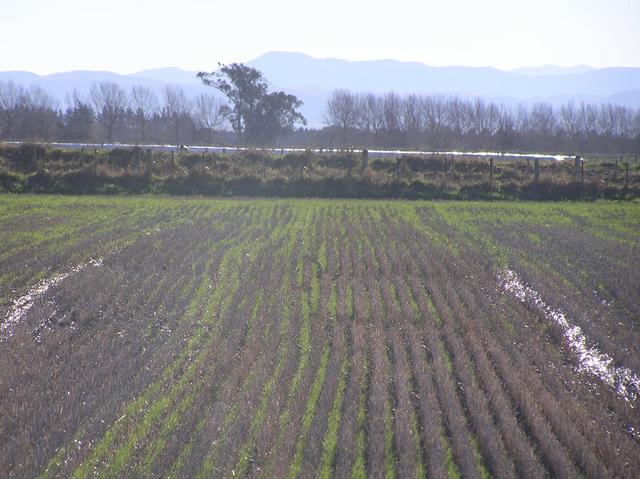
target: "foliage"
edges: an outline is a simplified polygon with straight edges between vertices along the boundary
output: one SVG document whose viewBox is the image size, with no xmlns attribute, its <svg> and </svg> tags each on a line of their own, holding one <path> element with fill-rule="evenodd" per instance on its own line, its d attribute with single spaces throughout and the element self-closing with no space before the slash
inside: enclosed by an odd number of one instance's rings
<svg viewBox="0 0 640 479">
<path fill-rule="evenodd" d="M 211 86 L 222 92 L 228 99 L 231 105 L 223 111 L 239 138 L 251 144 L 259 144 L 270 145 L 279 133 L 292 130 L 297 123 L 306 124 L 305 118 L 296 110 L 303 105 L 295 96 L 281 92 L 268 93 L 268 85 L 261 72 L 256 69 L 242 64 L 233 63 L 229 65 L 219 65 L 220 69 L 212 73 L 201 72 L 197 75 L 205 85 Z"/>
</svg>

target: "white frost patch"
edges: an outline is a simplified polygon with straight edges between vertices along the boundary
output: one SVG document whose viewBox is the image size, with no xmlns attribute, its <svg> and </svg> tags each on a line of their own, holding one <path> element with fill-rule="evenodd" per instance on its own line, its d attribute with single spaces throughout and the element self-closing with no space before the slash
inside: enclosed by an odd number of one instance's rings
<svg viewBox="0 0 640 479">
<path fill-rule="evenodd" d="M 639 431 L 635 428 L 631 426 L 627 426 L 626 428 L 627 432 L 637 439 L 640 440 L 640 431 Z"/>
<path fill-rule="evenodd" d="M 546 304 L 539 293 L 531 287 L 524 285 L 516 273 L 507 269 L 497 275 L 502 288 L 520 301 L 533 306 L 543 313 L 546 318 L 553 321 L 562 328 L 564 337 L 571 350 L 576 354 L 578 361 L 578 371 L 588 373 L 597 377 L 610 387 L 621 397 L 627 401 L 633 402 L 640 397 L 640 377 L 628 368 L 615 366 L 613 359 L 607 354 L 601 352 L 595 347 L 589 347 L 587 339 L 580 327 L 572 324 L 567 317 L 565 313 Z"/>
<path fill-rule="evenodd" d="M 88 262 L 77 265 L 65 272 L 43 280 L 22 296 L 14 300 L 11 308 L 4 322 L 0 323 L 0 341 L 12 335 L 13 334 L 11 330 L 13 326 L 21 321 L 34 304 L 37 299 L 45 294 L 51 287 L 56 285 L 73 274 L 83 270 L 90 266 L 97 267 L 101 267 L 104 259 L 100 258 L 95 260 L 91 258 Z"/>
</svg>

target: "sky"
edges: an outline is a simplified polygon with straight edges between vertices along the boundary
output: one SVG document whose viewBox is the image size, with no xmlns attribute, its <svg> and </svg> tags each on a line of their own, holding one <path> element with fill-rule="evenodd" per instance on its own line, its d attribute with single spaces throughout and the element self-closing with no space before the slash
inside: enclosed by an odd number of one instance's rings
<svg viewBox="0 0 640 479">
<path fill-rule="evenodd" d="M 420 62 L 435 66 L 461 65 L 470 66 L 491 66 L 504 69 L 551 64 L 566 66 L 584 64 L 598 68 L 613 66 L 640 67 L 640 0 L 386 0 L 351 1 L 251 0 L 0 0 L 0 71 L 23 70 L 41 74 L 73 70 L 105 70 L 125 74 L 151 68 L 174 66 L 189 70 L 214 70 L 218 62 L 245 62 L 270 51 L 296 51 L 320 58 L 334 57 L 349 60 L 393 59 Z"/>
</svg>

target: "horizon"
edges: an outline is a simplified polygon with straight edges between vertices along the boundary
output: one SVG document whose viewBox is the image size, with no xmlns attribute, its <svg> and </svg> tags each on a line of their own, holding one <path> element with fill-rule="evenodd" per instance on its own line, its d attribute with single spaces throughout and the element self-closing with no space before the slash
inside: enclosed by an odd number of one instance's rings
<svg viewBox="0 0 640 479">
<path fill-rule="evenodd" d="M 560 65 L 551 63 L 524 65 L 513 68 L 501 68 L 491 65 L 465 65 L 461 64 L 435 65 L 415 60 L 400 60 L 396 58 L 379 58 L 354 60 L 333 56 L 319 57 L 300 51 L 271 50 L 244 61 L 230 61 L 226 63 L 249 63 L 269 55 L 278 54 L 300 55 L 315 60 L 333 60 L 354 63 L 397 62 L 403 64 L 417 64 L 437 68 L 456 68 L 493 69 L 505 72 L 518 73 L 522 70 L 531 70 L 547 68 L 555 68 L 569 70 L 580 68 L 585 68 L 591 70 L 598 70 L 614 68 L 640 68 L 640 66 L 616 65 L 597 67 L 587 64 Z M 192 69 L 176 64 L 165 64 L 124 71 L 119 71 L 114 69 L 102 68 L 98 69 L 84 68 L 50 71 L 42 73 L 34 70 L 0 69 L 2 73 L 12 72 L 31 73 L 41 76 L 47 76 L 62 73 L 85 72 L 102 73 L 111 73 L 122 76 L 132 76 L 140 73 L 170 69 L 175 69 L 184 72 L 215 71 L 203 69 Z"/>
</svg>

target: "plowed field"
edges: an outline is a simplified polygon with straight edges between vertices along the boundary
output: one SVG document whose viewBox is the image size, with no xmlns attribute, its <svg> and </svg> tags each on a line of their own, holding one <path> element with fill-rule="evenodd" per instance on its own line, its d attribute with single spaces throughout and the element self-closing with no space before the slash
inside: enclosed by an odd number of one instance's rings
<svg viewBox="0 0 640 479">
<path fill-rule="evenodd" d="M 639 477 L 640 463 L 640 203 L 498 203 L 253 200 L 0 196 L 0 477 L 320 477 Z"/>
</svg>

